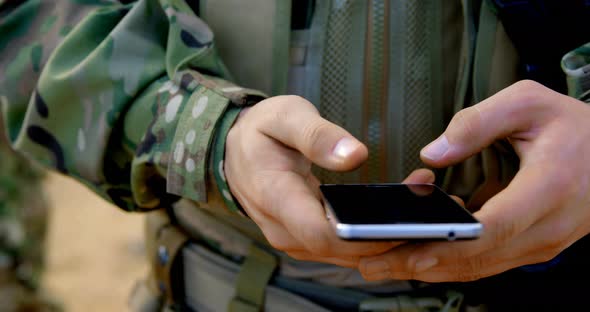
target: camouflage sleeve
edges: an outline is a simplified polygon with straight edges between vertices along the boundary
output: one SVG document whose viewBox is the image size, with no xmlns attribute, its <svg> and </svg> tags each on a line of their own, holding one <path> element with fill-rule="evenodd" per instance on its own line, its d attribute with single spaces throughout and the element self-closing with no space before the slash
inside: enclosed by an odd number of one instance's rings
<svg viewBox="0 0 590 312">
<path fill-rule="evenodd" d="M 160 207 L 183 197 L 211 206 L 216 203 L 230 210 L 237 210 L 229 192 L 222 169 L 224 139 L 240 108 L 254 103 L 266 96 L 262 93 L 232 85 L 230 75 L 217 54 L 211 31 L 182 0 L 143 0 L 124 5 L 105 1 L 78 0 L 49 3 L 38 1 L 26 1 L 8 13 L 0 15 L 0 74 L 0 96 L 5 124 L 13 145 L 20 152 L 79 180 L 113 203 L 126 210 L 142 210 Z"/>
<path fill-rule="evenodd" d="M 561 60 L 561 67 L 566 76 L 566 80 L 568 89 L 568 95 L 572 97 L 577 98 L 588 103 L 588 92 L 590 89 L 590 43 L 585 43 L 584 45 L 580 46 L 564 55 Z"/>
</svg>

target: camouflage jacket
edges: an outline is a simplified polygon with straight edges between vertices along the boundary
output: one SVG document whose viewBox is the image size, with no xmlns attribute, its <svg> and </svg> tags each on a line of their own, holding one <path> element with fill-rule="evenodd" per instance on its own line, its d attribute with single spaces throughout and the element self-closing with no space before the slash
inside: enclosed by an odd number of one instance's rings
<svg viewBox="0 0 590 312">
<path fill-rule="evenodd" d="M 37 184 L 43 175 L 41 170 L 35 166 L 31 166 L 30 162 L 25 161 L 22 157 L 20 157 L 11 150 L 4 138 L 4 132 L 0 128 L 0 216 L 0 220 L 9 211 L 5 206 L 13 204 L 15 205 L 21 201 L 26 193 L 25 188 L 33 186 Z"/>
<path fill-rule="evenodd" d="M 42 270 L 43 257 L 42 253 L 46 227 L 47 208 L 40 186 L 42 174 L 41 170 L 12 151 L 5 140 L 2 128 L 0 128 L 0 301 L 7 299 L 4 295 L 11 293 L 6 291 L 9 287 L 21 285 L 34 289 L 38 284 L 38 279 Z M 10 298 L 11 302 L 17 302 L 17 298 Z"/>
<path fill-rule="evenodd" d="M 126 210 L 146 210 L 164 206 L 180 197 L 202 202 L 227 202 L 229 209 L 237 209 L 233 203 L 222 172 L 224 137 L 241 106 L 252 104 L 266 95 L 260 92 L 241 88 L 231 83 L 230 75 L 218 56 L 211 31 L 183 1 L 165 0 L 144 0 L 129 4 L 106 1 L 73 0 L 53 1 L 28 0 L 24 1 L 4 1 L 0 6 L 0 98 L 6 132 L 16 150 L 62 173 L 75 177 L 106 199 Z"/>
<path fill-rule="evenodd" d="M 266 96 L 263 92 L 238 86 L 234 82 L 249 86 L 259 68 L 249 65 L 250 72 L 236 66 L 261 58 L 251 51 L 252 42 L 261 43 L 260 37 L 244 39 L 239 30 L 240 23 L 267 25 L 239 12 L 257 3 L 264 8 L 274 1 L 231 2 L 239 9 L 226 10 L 224 1 L 142 0 L 138 1 L 86 0 L 0 0 L 0 102 L 6 130 L 15 149 L 61 172 L 75 177 L 109 201 L 126 210 L 146 210 L 167 205 L 181 197 L 234 212 L 240 209 L 233 201 L 224 177 L 223 163 L 225 136 L 241 108 L 255 103 Z M 289 92 L 302 95 L 315 104 L 326 118 L 339 124 L 367 143 L 370 153 L 367 165 L 350 177 L 333 179 L 322 172 L 318 175 L 323 182 L 380 182 L 398 180 L 421 164 L 417 156 L 419 149 L 439 134 L 455 112 L 484 98 L 520 79 L 518 54 L 495 15 L 479 1 L 425 1 L 415 2 L 313 1 L 290 2 L 290 6 L 273 8 L 275 16 L 291 18 L 290 33 L 279 43 L 287 48 L 279 62 L 288 63 L 289 88 L 260 88 L 271 93 Z M 510 147 L 499 144 L 438 175 L 449 192 L 465 197 L 475 208 L 508 183 L 519 165 Z M 311 22 L 298 10 L 316 2 Z M 564 64 L 565 69 L 583 54 L 579 48 Z M 236 51 L 232 44 L 240 40 L 245 49 Z M 270 67 L 286 66 L 277 62 Z M 287 76 L 284 67 L 279 75 Z"/>
</svg>

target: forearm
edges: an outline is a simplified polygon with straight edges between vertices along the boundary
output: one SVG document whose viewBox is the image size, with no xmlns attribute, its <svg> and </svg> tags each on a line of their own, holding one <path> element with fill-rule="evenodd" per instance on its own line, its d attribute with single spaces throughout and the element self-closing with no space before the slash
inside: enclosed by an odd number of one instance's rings
<svg viewBox="0 0 590 312">
<path fill-rule="evenodd" d="M 184 3 L 176 3 L 173 8 L 167 1 L 146 1 L 127 5 L 111 5 L 92 10 L 63 37 L 40 65 L 25 62 L 26 66 L 18 65 L 32 53 L 29 43 L 22 46 L 7 46 L 6 73 L 20 73 L 3 77 L 0 89 L 3 99 L 4 118 L 13 146 L 19 151 L 63 173 L 76 178 L 116 205 L 127 210 L 140 210 L 160 207 L 182 197 L 206 203 L 208 192 L 219 198 L 219 191 L 206 185 L 217 185 L 207 180 L 208 164 L 212 158 L 212 141 L 227 109 L 251 104 L 263 97 L 262 93 L 237 87 L 226 80 L 229 76 L 215 51 L 212 32 Z M 43 35 L 39 32 L 29 36 L 32 43 Z M 30 80 L 25 79 L 36 69 L 40 72 Z M 6 42 L 18 39 L 4 38 Z"/>
</svg>

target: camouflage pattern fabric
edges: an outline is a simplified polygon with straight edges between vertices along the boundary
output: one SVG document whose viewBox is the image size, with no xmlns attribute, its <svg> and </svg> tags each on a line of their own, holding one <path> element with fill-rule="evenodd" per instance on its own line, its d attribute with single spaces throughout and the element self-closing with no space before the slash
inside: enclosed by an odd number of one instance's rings
<svg viewBox="0 0 590 312">
<path fill-rule="evenodd" d="M 75 1 L 8 0 L 0 3 L 0 134 L 8 139 L 0 148 L 0 292 L 1 310 L 53 310 L 35 291 L 42 267 L 42 252 L 46 215 L 41 196 L 29 196 L 24 201 L 23 192 L 40 194 L 38 171 L 21 157 L 16 157 L 5 143 L 10 143 L 18 152 L 58 171 L 75 177 L 109 201 L 126 210 L 133 211 L 147 210 L 164 206 L 180 197 L 208 203 L 208 207 L 238 212 L 223 174 L 223 139 L 213 148 L 214 136 L 224 137 L 238 113 L 224 114 L 228 110 L 236 111 L 265 97 L 263 93 L 238 87 L 225 80 L 231 78 L 216 53 L 212 33 L 183 1 L 147 0 L 129 4 L 106 1 L 79 0 Z M 226 125 L 219 134 L 221 121 Z"/>
<path fill-rule="evenodd" d="M 215 168 L 222 168 L 221 164 L 210 164 L 213 159 L 224 159 L 211 155 L 215 149 L 212 143 L 215 135 L 226 136 L 218 131 L 220 120 L 226 117 L 236 119 L 236 114 L 224 114 L 229 107 L 241 107 L 255 103 L 266 96 L 259 92 L 238 87 L 227 81 L 232 78 L 217 55 L 212 33 L 184 1 L 168 0 L 141 0 L 128 5 L 109 1 L 29 1 L 8 1 L 13 5 L 3 11 L 0 20 L 0 99 L 7 131 L 14 149 L 58 171 L 75 177 L 107 200 L 128 211 L 147 210 L 165 206 L 181 197 L 201 202 L 218 202 L 221 209 L 237 211 L 235 204 L 226 207 L 225 201 L 233 202 L 225 180 L 215 183 Z"/>
<path fill-rule="evenodd" d="M 564 55 L 561 61 L 561 66 L 566 76 L 568 91 L 568 95 L 582 100 L 588 102 L 586 91 L 590 90 L 590 42 L 575 49 Z"/>
<path fill-rule="evenodd" d="M 40 185 L 42 173 L 39 169 L 21 157 L 17 156 L 8 146 L 4 136 L 4 131 L 0 127 L 0 304 L 0 311 L 52 311 L 57 310 L 57 306 L 47 300 L 38 292 L 39 282 L 44 266 L 43 248 L 46 235 L 47 207 Z"/>
</svg>

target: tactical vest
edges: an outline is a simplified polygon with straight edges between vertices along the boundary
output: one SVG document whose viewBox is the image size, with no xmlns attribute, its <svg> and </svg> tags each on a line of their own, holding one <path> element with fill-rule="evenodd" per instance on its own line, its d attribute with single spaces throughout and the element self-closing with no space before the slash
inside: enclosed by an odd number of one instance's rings
<svg viewBox="0 0 590 312">
<path fill-rule="evenodd" d="M 264 91 L 271 95 L 288 93 L 302 96 L 315 104 L 325 118 L 344 127 L 369 147 L 369 159 L 364 166 L 352 173 L 338 174 L 316 169 L 317 174 L 324 183 L 379 182 L 399 182 L 413 170 L 423 166 L 419 158 L 420 149 L 440 134 L 455 113 L 464 107 L 483 99 L 517 80 L 517 53 L 491 10 L 482 10 L 471 1 L 417 1 L 294 1 L 276 1 L 258 0 L 245 3 L 237 1 L 201 1 L 198 14 L 212 28 L 221 56 L 239 84 Z M 481 203 L 487 188 L 496 188 L 509 178 L 514 167 L 500 162 L 504 149 L 484 153 L 453 169 L 438 172 L 438 182 L 457 195 L 475 198 L 474 207 Z M 479 187 L 480 195 L 470 196 Z M 243 11 L 254 12 L 245 15 Z"/>
<path fill-rule="evenodd" d="M 419 150 L 439 135 L 456 111 L 482 100 L 522 78 L 523 54 L 516 49 L 498 16 L 507 14 L 500 5 L 506 1 L 487 1 L 317 0 L 296 1 L 280 0 L 202 0 L 193 7 L 212 30 L 222 58 L 239 85 L 263 91 L 270 95 L 297 94 L 314 103 L 325 118 L 343 127 L 369 146 L 369 158 L 366 164 L 354 172 L 340 174 L 314 169 L 321 181 L 327 183 L 368 182 L 396 182 L 421 165 Z M 413 283 L 394 281 L 378 283 L 364 282 L 356 271 L 328 265 L 296 261 L 271 249 L 254 223 L 245 218 L 207 209 L 195 209 L 194 203 L 182 200 L 168 212 L 168 218 L 157 212 L 148 218 L 148 253 L 153 265 L 153 274 L 145 285 L 136 289 L 137 298 L 149 292 L 164 294 L 163 300 L 184 304 L 206 311 L 212 307 L 237 311 L 257 311 L 264 308 L 285 311 L 324 311 L 328 308 L 338 310 L 392 311 L 455 310 L 462 297 L 452 292 L 442 292 L 442 296 L 421 293 L 422 287 Z M 475 209 L 508 183 L 518 168 L 518 160 L 507 143 L 499 142 L 460 165 L 437 172 L 437 183 L 468 201 L 468 206 Z M 136 307 L 156 306 L 161 302 L 136 300 Z M 215 249 L 220 257 L 207 251 Z"/>
</svg>

